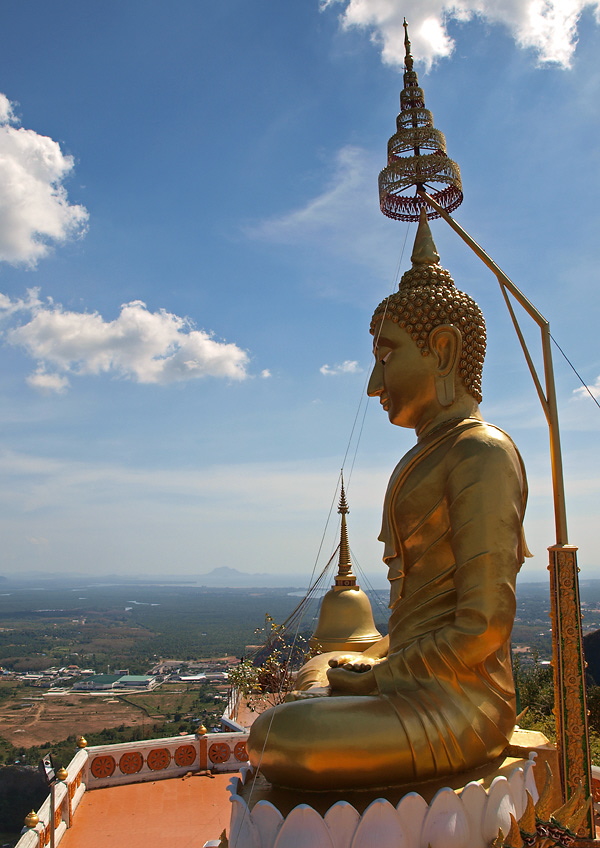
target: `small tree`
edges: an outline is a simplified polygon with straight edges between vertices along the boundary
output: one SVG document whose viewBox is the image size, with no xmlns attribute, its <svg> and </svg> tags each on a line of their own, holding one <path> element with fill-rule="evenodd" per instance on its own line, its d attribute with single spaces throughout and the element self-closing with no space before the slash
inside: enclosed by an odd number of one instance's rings
<svg viewBox="0 0 600 848">
<path fill-rule="evenodd" d="M 265 626 L 254 631 L 264 638 L 264 643 L 251 658 L 245 658 L 234 668 L 229 670 L 229 680 L 232 685 L 246 701 L 248 708 L 253 711 L 261 712 L 267 708 L 284 702 L 286 696 L 294 687 L 295 673 L 309 657 L 320 652 L 316 650 L 309 650 L 307 640 L 302 636 L 296 635 L 290 640 L 285 625 L 277 624 L 270 614 L 265 614 Z"/>
</svg>

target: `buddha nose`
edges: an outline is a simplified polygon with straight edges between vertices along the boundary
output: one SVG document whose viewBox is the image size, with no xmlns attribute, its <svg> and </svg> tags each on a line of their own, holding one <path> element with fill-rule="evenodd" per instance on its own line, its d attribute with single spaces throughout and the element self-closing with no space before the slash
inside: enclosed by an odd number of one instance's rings
<svg viewBox="0 0 600 848">
<path fill-rule="evenodd" d="M 367 395 L 370 397 L 374 397 L 379 396 L 382 392 L 384 387 L 383 384 L 383 369 L 382 364 L 378 361 L 375 362 L 367 387 Z"/>
</svg>

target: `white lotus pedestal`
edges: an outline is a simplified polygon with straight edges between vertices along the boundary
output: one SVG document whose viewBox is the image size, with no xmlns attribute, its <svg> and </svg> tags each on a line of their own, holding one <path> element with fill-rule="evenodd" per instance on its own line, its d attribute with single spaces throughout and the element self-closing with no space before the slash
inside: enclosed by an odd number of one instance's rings
<svg viewBox="0 0 600 848">
<path fill-rule="evenodd" d="M 540 793 L 536 781 L 544 783 L 546 771 L 544 761 L 549 763 L 553 773 L 557 774 L 555 749 L 542 734 L 516 729 L 506 756 L 486 775 L 464 775 L 460 786 L 420 785 L 418 792 L 402 786 L 376 792 L 353 792 L 340 794 L 295 792 L 273 788 L 249 768 L 243 768 L 241 777 L 233 777 L 230 786 L 232 813 L 228 836 L 230 848 L 375 848 L 488 848 L 501 829 L 505 835 L 509 832 L 512 814 L 518 822 L 525 810 L 528 792 L 536 803 Z"/>
</svg>

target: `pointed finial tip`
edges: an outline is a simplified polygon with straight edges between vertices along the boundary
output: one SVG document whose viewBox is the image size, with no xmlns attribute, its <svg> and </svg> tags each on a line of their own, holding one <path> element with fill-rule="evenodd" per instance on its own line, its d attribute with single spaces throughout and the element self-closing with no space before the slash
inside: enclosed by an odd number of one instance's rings
<svg viewBox="0 0 600 848">
<path fill-rule="evenodd" d="M 404 39 L 405 51 L 405 66 L 408 71 L 412 71 L 413 65 L 413 58 L 411 54 L 411 43 L 409 39 L 408 32 L 408 25 L 405 17 L 404 19 L 403 24 L 405 31 Z"/>
<path fill-rule="evenodd" d="M 419 222 L 411 258 L 413 265 L 434 265 L 439 263 L 440 257 L 434 242 L 429 225 L 425 206 L 420 209 Z"/>
<path fill-rule="evenodd" d="M 343 476 L 343 472 L 341 475 L 341 485 L 339 505 L 338 509 L 338 513 L 345 514 L 349 512 L 346 497 Z"/>
</svg>

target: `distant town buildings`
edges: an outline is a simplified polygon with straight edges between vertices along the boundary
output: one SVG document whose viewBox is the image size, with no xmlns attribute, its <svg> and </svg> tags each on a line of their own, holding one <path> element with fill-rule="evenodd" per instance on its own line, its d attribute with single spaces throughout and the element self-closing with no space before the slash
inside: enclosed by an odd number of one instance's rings
<svg viewBox="0 0 600 848">
<path fill-rule="evenodd" d="M 157 677 L 153 676 L 141 675 L 99 674 L 84 680 L 79 681 L 72 686 L 72 691 L 99 691 L 129 689 L 134 689 L 138 690 L 142 689 L 149 690 L 156 688 L 161 682 Z"/>
</svg>

